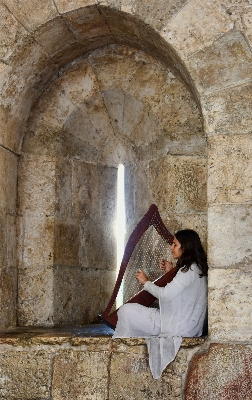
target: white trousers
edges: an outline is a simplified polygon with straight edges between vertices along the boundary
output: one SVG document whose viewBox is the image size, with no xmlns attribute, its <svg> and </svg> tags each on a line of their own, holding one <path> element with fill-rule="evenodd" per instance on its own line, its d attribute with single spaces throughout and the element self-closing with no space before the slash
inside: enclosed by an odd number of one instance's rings
<svg viewBox="0 0 252 400">
<path fill-rule="evenodd" d="M 159 309 L 146 307 L 135 303 L 127 303 L 120 307 L 118 311 L 118 320 L 116 328 L 114 333 L 113 338 L 132 337 L 147 337 L 155 335 L 159 335 L 161 330 L 161 325 L 160 314 Z"/>
</svg>

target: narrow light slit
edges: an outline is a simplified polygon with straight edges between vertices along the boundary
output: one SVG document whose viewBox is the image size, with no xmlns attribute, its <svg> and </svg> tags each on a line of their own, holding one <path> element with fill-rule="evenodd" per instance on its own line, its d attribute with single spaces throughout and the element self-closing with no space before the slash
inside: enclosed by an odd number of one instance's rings
<svg viewBox="0 0 252 400">
<path fill-rule="evenodd" d="M 125 202 L 124 179 L 124 165 L 120 163 L 118 167 L 117 182 L 117 212 L 116 229 L 117 251 L 117 274 L 118 274 L 124 252 L 125 240 L 125 231 L 126 233 L 125 226 Z M 117 308 L 123 304 L 123 288 L 124 282 L 123 280 L 116 300 L 116 306 Z"/>
</svg>

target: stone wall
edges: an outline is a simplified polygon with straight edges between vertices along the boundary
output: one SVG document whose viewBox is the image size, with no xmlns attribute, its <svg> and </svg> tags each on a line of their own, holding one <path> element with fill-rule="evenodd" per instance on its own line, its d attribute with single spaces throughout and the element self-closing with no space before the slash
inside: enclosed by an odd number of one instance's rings
<svg viewBox="0 0 252 400">
<path fill-rule="evenodd" d="M 80 329 L 59 330 L 52 333 L 31 329 L 23 332 L 2 334 L 0 340 L 1 380 L 0 399 L 17 400 L 53 399 L 51 400 L 76 399 L 82 400 L 101 399 L 114 400 L 135 398 L 140 400 L 155 399 L 169 399 L 174 400 L 180 398 L 181 386 L 183 386 L 188 363 L 192 356 L 204 342 L 203 338 L 184 339 L 175 361 L 168 366 L 159 380 L 153 380 L 148 363 L 147 348 L 144 339 L 120 339 L 112 340 L 110 335 L 93 333 L 95 337 L 90 337 L 85 330 Z M 93 331 L 97 330 L 96 326 Z"/>
<path fill-rule="evenodd" d="M 251 317 L 249 296 L 251 292 L 251 172 L 251 74 L 252 6 L 249 0 L 229 0 L 149 1 L 147 5 L 144 0 L 80 0 L 76 1 L 48 0 L 43 2 L 2 0 L 0 6 L 0 167 L 1 256 L 0 321 L 2 329 L 17 324 L 42 323 L 46 325 L 60 324 L 67 320 L 73 323 L 72 310 L 80 304 L 75 296 L 67 297 L 65 278 L 71 291 L 84 281 L 84 271 L 93 282 L 90 265 L 77 238 L 85 237 L 84 226 L 75 224 L 89 190 L 83 192 L 84 180 L 93 177 L 96 182 L 105 174 L 113 188 L 117 161 L 91 163 L 78 158 L 77 148 L 83 141 L 70 131 L 75 121 L 80 120 L 79 106 L 75 107 L 75 96 L 86 95 L 75 90 L 60 94 L 60 85 L 78 59 L 93 51 L 101 54 L 107 46 L 125 46 L 136 54 L 141 54 L 154 60 L 136 82 L 131 93 L 124 92 L 123 100 L 130 111 L 143 107 L 143 122 L 166 121 L 156 97 L 150 102 L 157 105 L 152 120 L 147 118 L 148 101 L 135 97 L 134 88 L 138 91 L 144 76 L 148 77 L 147 84 L 151 83 L 146 70 L 154 71 L 161 62 L 158 77 L 169 71 L 177 82 L 174 94 L 180 88 L 184 94 L 175 104 L 183 104 L 178 121 L 183 121 L 186 97 L 191 108 L 189 114 L 195 117 L 192 131 L 186 123 L 181 131 L 167 132 L 155 144 L 155 158 L 149 157 L 154 146 L 144 148 L 145 140 L 139 132 L 134 138 L 138 147 L 137 151 L 129 152 L 127 135 L 122 136 L 127 155 L 134 155 L 126 170 L 129 199 L 138 196 L 144 200 L 143 209 L 147 198 L 160 200 L 162 215 L 172 230 L 188 225 L 200 230 L 207 243 L 210 267 L 209 280 L 209 340 L 212 344 L 207 353 L 204 347 L 190 365 L 185 395 L 188 399 L 209 397 L 212 391 L 217 398 L 244 398 L 245 391 L 251 398 L 248 386 L 239 386 L 239 376 L 249 383 L 248 363 L 251 341 Z M 53 114 L 45 110 L 46 121 L 42 122 L 43 98 L 48 102 L 53 89 L 59 100 L 71 99 L 57 107 L 54 99 L 50 98 Z M 120 98 L 118 91 L 112 95 L 107 86 L 104 98 L 104 109 L 121 113 L 114 105 L 113 100 Z M 128 225 L 132 227 L 143 211 L 129 206 Z M 100 79 L 105 84 L 116 78 L 118 69 L 114 66 L 103 72 L 107 79 Z M 66 138 L 73 145 L 74 157 L 70 158 L 64 152 Z M 97 213 L 89 208 L 85 226 L 92 224 Z M 66 136 L 62 136 L 63 125 L 73 111 L 72 119 Z M 99 137 L 90 124 L 88 130 L 96 147 Z M 109 125 L 117 136 L 122 134 L 119 124 L 115 121 Z M 76 192 L 67 188 L 72 170 Z M 42 354 L 38 375 L 44 371 L 43 364 L 48 358 Z M 140 190 L 131 194 L 130 189 L 133 178 Z M 88 60 L 88 71 L 95 72 L 95 63 Z M 167 182 L 174 196 L 164 190 L 163 182 Z M 188 183 L 188 189 L 178 193 L 178 188 Z M 197 136 L 192 136 L 197 124 L 201 120 Z M 207 150 L 205 149 L 202 122 L 207 140 Z M 88 116 L 88 106 L 82 107 L 83 115 Z M 159 88 L 161 105 L 164 101 L 160 84 Z M 168 154 L 165 140 L 168 136 L 170 145 Z M 177 397 L 183 397 L 183 384 Z M 65 119 L 57 114 L 64 109 Z M 111 281 L 112 267 L 106 279 Z M 19 312 L 17 313 L 17 295 L 19 295 Z M 152 93 L 141 94 L 151 99 Z M 113 245 L 106 250 L 113 254 Z M 17 197 L 17 176 L 19 181 L 19 191 Z M 85 81 L 85 88 L 90 87 L 90 82 Z M 105 215 L 113 215 L 113 208 Z M 16 256 L 16 245 L 18 245 L 18 262 Z M 173 180 L 168 180 L 168 169 Z M 16 226 L 19 240 L 16 244 Z M 108 295 L 101 293 L 100 300 Z M 89 317 L 89 307 L 84 314 Z M 167 129 L 167 120 L 162 127 Z M 213 381 L 221 382 L 214 386 Z M 17 267 L 19 272 L 17 285 Z"/>
</svg>

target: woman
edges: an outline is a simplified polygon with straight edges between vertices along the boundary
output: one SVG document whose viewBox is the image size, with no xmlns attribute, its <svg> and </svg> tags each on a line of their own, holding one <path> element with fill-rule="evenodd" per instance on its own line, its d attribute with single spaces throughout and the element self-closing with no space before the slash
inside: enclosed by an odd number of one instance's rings
<svg viewBox="0 0 252 400">
<path fill-rule="evenodd" d="M 129 303 L 122 306 L 118 312 L 118 321 L 113 338 L 130 337 L 145 337 L 148 345 L 150 366 L 154 378 L 159 378 L 163 370 L 175 357 L 182 341 L 182 337 L 190 337 L 202 335 L 203 326 L 205 318 L 207 305 L 207 285 L 206 278 L 208 268 L 206 254 L 203 248 L 198 234 L 192 230 L 181 230 L 176 233 L 171 247 L 171 251 L 174 259 L 177 259 L 177 265 L 178 271 L 174 279 L 164 287 L 159 287 L 149 281 L 144 271 L 138 270 L 135 277 L 144 285 L 144 289 L 159 299 L 160 310 L 153 308 L 148 308 L 137 304 Z M 170 271 L 173 267 L 172 261 L 160 260 L 160 268 L 166 272 Z"/>
</svg>

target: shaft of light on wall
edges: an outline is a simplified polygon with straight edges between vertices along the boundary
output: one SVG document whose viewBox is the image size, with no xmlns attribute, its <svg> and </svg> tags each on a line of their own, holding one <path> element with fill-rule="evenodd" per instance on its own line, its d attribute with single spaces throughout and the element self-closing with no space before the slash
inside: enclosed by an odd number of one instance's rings
<svg viewBox="0 0 252 400">
<path fill-rule="evenodd" d="M 119 272 L 120 267 L 122 259 L 124 253 L 125 239 L 125 224 L 126 220 L 125 213 L 125 202 L 124 179 L 124 166 L 120 163 L 118 167 L 117 186 L 117 214 L 116 227 L 117 249 L 117 272 Z M 116 307 L 119 307 L 123 302 L 123 281 L 117 297 L 116 303 Z"/>
</svg>

